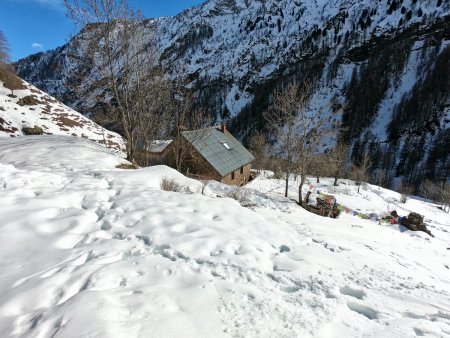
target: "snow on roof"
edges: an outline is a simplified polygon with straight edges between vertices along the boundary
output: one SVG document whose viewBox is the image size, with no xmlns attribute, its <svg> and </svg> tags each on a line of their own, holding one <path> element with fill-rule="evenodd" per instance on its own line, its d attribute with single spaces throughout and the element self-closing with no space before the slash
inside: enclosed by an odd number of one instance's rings
<svg viewBox="0 0 450 338">
<path fill-rule="evenodd" d="M 160 153 L 164 151 L 172 142 L 172 140 L 156 140 L 149 142 L 149 143 L 147 147 L 147 151 L 155 153 Z"/>
</svg>

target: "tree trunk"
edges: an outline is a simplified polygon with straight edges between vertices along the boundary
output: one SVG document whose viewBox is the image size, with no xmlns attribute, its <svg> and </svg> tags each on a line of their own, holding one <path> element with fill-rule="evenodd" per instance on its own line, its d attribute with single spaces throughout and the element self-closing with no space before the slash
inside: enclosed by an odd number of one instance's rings
<svg viewBox="0 0 450 338">
<path fill-rule="evenodd" d="M 302 188 L 304 184 L 305 180 L 305 178 L 302 173 L 301 178 L 301 180 L 300 181 L 298 194 L 299 200 L 299 205 L 302 206 L 303 204 L 302 192 Z"/>
<path fill-rule="evenodd" d="M 285 197 L 288 197 L 288 192 L 289 178 L 290 174 L 289 169 L 286 173 L 286 178 L 285 193 Z"/>
<path fill-rule="evenodd" d="M 125 118 L 123 117 L 122 121 L 123 121 L 125 128 L 126 149 L 126 151 L 127 156 L 126 159 L 131 162 L 133 162 L 134 158 L 134 151 L 133 153 L 134 147 L 134 141 L 133 136 L 134 136 L 130 127 Z"/>
<path fill-rule="evenodd" d="M 133 161 L 132 150 L 133 144 L 133 140 L 132 142 L 131 138 L 127 140 L 127 141 L 126 149 L 127 155 L 126 159 L 131 162 Z"/>
<path fill-rule="evenodd" d="M 176 145 L 175 150 L 175 161 L 176 169 L 178 172 L 182 172 L 181 159 L 180 148 L 179 150 L 178 145 Z"/>
<path fill-rule="evenodd" d="M 132 135 L 128 141 L 127 141 L 130 145 L 129 149 L 128 147 L 128 152 L 127 157 L 129 157 L 129 161 L 132 162 L 134 162 L 135 158 L 134 150 L 135 146 L 133 137 Z"/>
</svg>

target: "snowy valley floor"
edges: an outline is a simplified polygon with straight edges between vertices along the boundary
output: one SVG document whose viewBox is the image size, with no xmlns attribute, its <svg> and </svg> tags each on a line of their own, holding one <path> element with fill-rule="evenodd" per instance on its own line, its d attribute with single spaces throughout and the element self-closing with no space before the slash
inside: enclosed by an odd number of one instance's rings
<svg viewBox="0 0 450 338">
<path fill-rule="evenodd" d="M 371 186 L 357 194 L 356 187 L 347 184 L 334 189 L 326 179 L 319 189 L 334 192 L 339 202 L 353 209 L 377 213 L 395 209 L 403 216 L 413 210 L 425 215 L 435 239 L 424 233 L 413 233 L 397 226 L 388 226 L 344 214 L 337 220 L 318 217 L 305 211 L 282 196 L 283 182 L 260 177 L 249 184 L 247 197 L 252 208 L 244 208 L 236 200 L 225 197 L 232 188 L 216 183 L 210 184 L 202 196 L 201 185 L 164 166 L 128 171 L 114 168 L 124 159 L 96 144 L 75 138 L 59 136 L 4 138 L 0 143 L 0 337 L 341 337 L 406 337 L 421 336 L 444 337 L 450 334 L 450 217 L 434 205 L 411 199 L 404 205 L 397 204 L 397 193 Z M 160 191 L 161 177 L 171 177 L 190 189 L 182 193 Z"/>
</svg>

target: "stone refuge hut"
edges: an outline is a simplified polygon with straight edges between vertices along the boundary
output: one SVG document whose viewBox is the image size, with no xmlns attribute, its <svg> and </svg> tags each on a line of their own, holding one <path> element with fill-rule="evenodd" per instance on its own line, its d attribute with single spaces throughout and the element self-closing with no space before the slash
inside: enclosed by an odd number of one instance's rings
<svg viewBox="0 0 450 338">
<path fill-rule="evenodd" d="M 189 165 L 187 174 L 205 179 L 211 179 L 231 185 L 244 185 L 249 181 L 251 173 L 251 164 L 255 158 L 248 150 L 227 131 L 226 127 L 222 124 L 220 127 L 216 127 L 191 131 L 185 131 L 180 134 L 193 149 L 187 160 Z"/>
<path fill-rule="evenodd" d="M 175 168 L 175 155 L 183 153 L 183 170 L 186 175 L 197 179 L 214 180 L 231 185 L 235 185 L 240 186 L 245 184 L 249 181 L 251 174 L 251 164 L 255 158 L 244 146 L 231 135 L 223 124 L 221 126 L 190 131 L 182 131 L 176 139 L 169 143 L 165 144 L 162 150 L 158 147 L 154 146 L 150 155 L 154 164 L 166 164 Z"/>
</svg>

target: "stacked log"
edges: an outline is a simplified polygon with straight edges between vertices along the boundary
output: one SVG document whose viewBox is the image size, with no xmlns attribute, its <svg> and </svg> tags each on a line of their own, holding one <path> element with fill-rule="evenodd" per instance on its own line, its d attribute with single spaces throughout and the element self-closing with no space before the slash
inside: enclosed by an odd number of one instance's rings
<svg viewBox="0 0 450 338">
<path fill-rule="evenodd" d="M 320 216 L 333 218 L 337 218 L 340 214 L 340 212 L 337 208 L 337 204 L 335 199 L 333 197 L 332 199 L 333 203 L 331 203 L 331 197 L 329 202 L 327 199 L 323 200 L 322 198 L 318 197 L 316 199 L 316 205 L 308 205 L 310 193 L 308 193 L 305 198 L 303 206 L 303 208 L 310 212 L 314 213 Z"/>
<path fill-rule="evenodd" d="M 317 205 L 319 208 L 320 215 L 325 217 L 336 218 L 340 215 L 340 211 L 337 209 L 337 205 L 335 199 L 333 204 L 327 202 L 319 198 L 317 198 Z"/>
<path fill-rule="evenodd" d="M 399 219 L 399 223 L 407 228 L 412 231 L 422 231 L 426 233 L 432 237 L 434 237 L 434 235 L 428 230 L 426 225 L 423 221 L 425 217 L 415 212 L 411 212 L 407 217 L 403 217 Z"/>
</svg>

